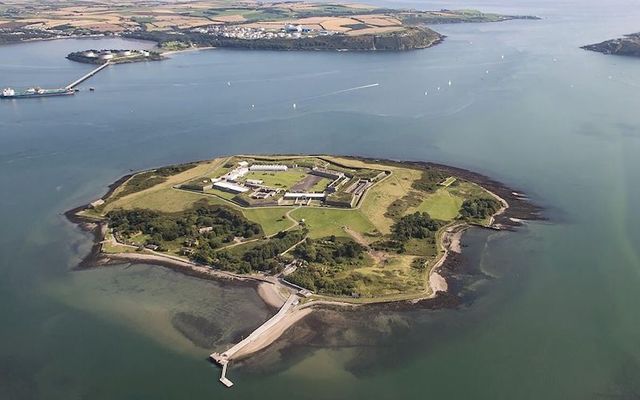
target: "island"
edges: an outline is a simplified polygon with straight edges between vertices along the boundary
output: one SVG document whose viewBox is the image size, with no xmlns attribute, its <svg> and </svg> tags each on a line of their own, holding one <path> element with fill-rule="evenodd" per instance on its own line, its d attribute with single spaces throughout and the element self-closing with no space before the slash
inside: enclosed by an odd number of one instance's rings
<svg viewBox="0 0 640 400">
<path fill-rule="evenodd" d="M 583 46 L 582 49 L 599 52 L 606 54 L 640 57 L 640 33 L 633 33 L 620 38 L 605 41 L 600 43 Z"/>
<path fill-rule="evenodd" d="M 219 0 L 184 2 L 161 0 L 145 2 L 114 3 L 108 0 L 102 0 L 80 3 L 70 0 L 55 1 L 45 0 L 26 2 L 19 0 L 7 0 L 0 3 L 0 44 L 31 40 L 70 37 L 88 37 L 113 36 L 154 41 L 162 51 L 174 51 L 197 47 L 223 47 L 278 50 L 329 50 L 394 51 L 428 48 L 441 42 L 445 37 L 426 26 L 444 23 L 497 22 L 515 19 L 538 19 L 531 16 L 502 15 L 471 10 L 449 10 L 425 11 L 406 9 L 393 9 L 357 4 L 311 3 L 300 1 L 265 3 L 252 0 L 239 1 L 232 4 Z"/>
<path fill-rule="evenodd" d="M 225 376 L 227 364 L 264 348 L 274 341 L 289 327 L 319 307 L 363 307 L 397 305 L 412 307 L 455 307 L 459 301 L 456 291 L 448 286 L 456 274 L 456 257 L 462 252 L 461 235 L 471 227 L 499 230 L 516 228 L 525 220 L 540 219 L 540 209 L 530 203 L 525 196 L 479 174 L 445 165 L 323 155 L 236 155 L 210 160 L 163 167 L 128 175 L 112 185 L 105 197 L 66 213 L 69 219 L 95 234 L 95 246 L 79 268 L 88 268 L 123 262 L 159 264 L 197 277 L 255 284 L 264 301 L 278 310 L 273 317 L 232 348 L 212 353 L 210 358 L 223 367 L 221 382 L 228 386 L 234 384 Z"/>
<path fill-rule="evenodd" d="M 78 62 L 92 64 L 104 64 L 109 63 L 113 64 L 152 61 L 159 61 L 164 58 L 159 52 L 146 50 L 116 49 L 103 49 L 101 50 L 91 49 L 86 51 L 73 52 L 67 55 L 67 59 Z"/>
</svg>

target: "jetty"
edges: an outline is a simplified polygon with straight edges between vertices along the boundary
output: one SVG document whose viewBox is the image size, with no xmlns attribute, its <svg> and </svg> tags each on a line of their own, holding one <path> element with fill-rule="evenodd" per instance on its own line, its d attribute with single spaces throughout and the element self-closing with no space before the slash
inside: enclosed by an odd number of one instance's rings
<svg viewBox="0 0 640 400">
<path fill-rule="evenodd" d="M 98 73 L 110 65 L 111 64 L 107 61 L 83 76 L 66 86 L 65 87 L 66 90 L 70 90 L 73 89 L 81 83 L 85 81 Z"/>
<path fill-rule="evenodd" d="M 270 329 L 274 328 L 285 316 L 292 308 L 299 304 L 299 297 L 295 294 L 291 294 L 275 315 L 274 315 L 257 328 L 249 335 L 245 338 L 227 350 L 221 353 L 215 352 L 210 355 L 210 359 L 214 361 L 222 367 L 220 382 L 227 387 L 233 386 L 233 382 L 226 377 L 227 368 L 228 364 L 240 350 L 244 348 L 248 345 L 258 340 L 262 335 L 266 335 Z"/>
</svg>

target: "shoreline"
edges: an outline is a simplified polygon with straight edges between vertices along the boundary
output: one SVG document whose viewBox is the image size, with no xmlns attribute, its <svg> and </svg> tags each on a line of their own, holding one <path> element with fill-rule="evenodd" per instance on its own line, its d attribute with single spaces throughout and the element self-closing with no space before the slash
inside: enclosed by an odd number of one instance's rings
<svg viewBox="0 0 640 400">
<path fill-rule="evenodd" d="M 355 157 L 347 157 L 355 160 L 385 162 L 395 164 L 421 167 L 432 166 L 479 185 L 502 203 L 503 207 L 492 216 L 490 226 L 478 226 L 463 222 L 455 223 L 444 229 L 440 240 L 444 253 L 429 270 L 427 281 L 431 292 L 425 296 L 417 295 L 413 298 L 373 301 L 361 303 L 351 302 L 347 299 L 320 298 L 296 306 L 257 340 L 249 344 L 235 355 L 233 359 L 243 358 L 264 349 L 274 342 L 291 327 L 318 308 L 333 309 L 346 307 L 368 309 L 408 309 L 423 308 L 430 309 L 455 308 L 463 303 L 460 297 L 461 287 L 454 282 L 462 251 L 461 242 L 464 232 L 474 227 L 497 230 L 513 230 L 528 220 L 543 220 L 540 207 L 534 205 L 519 191 L 515 191 L 498 182 L 480 174 L 459 168 L 439 164 L 420 162 L 403 162 Z M 280 291 L 286 291 L 291 293 L 292 289 L 283 285 L 276 280 L 260 275 L 242 275 L 212 269 L 178 257 L 160 254 L 147 250 L 143 252 L 106 254 L 100 251 L 104 240 L 106 224 L 77 214 L 78 212 L 87 209 L 88 205 L 74 208 L 64 213 L 65 217 L 80 228 L 93 234 L 94 243 L 90 251 L 74 269 L 87 269 L 125 263 L 136 263 L 158 265 L 187 275 L 209 280 L 214 280 L 220 284 L 246 285 L 253 287 L 267 306 L 273 309 L 279 309 L 285 301 Z M 130 178 L 133 174 L 128 174 L 108 186 L 108 191 L 100 198 L 104 200 L 113 194 L 115 190 Z"/>
<path fill-rule="evenodd" d="M 207 50 L 213 50 L 218 48 L 214 46 L 192 47 L 180 50 L 175 50 L 165 51 L 163 52 L 161 47 L 158 47 L 156 42 L 156 46 L 153 48 L 158 50 L 163 57 L 168 56 L 166 57 L 176 54 L 192 52 L 195 52 Z M 129 40 L 131 39 L 126 39 Z"/>
</svg>

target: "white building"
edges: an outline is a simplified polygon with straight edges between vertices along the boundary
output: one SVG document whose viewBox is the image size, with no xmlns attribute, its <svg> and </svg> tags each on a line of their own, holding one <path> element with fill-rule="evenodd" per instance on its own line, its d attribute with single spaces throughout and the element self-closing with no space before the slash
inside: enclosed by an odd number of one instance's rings
<svg viewBox="0 0 640 400">
<path fill-rule="evenodd" d="M 211 232 L 213 229 L 213 227 L 201 227 L 203 228 L 199 228 L 198 232 L 201 234 Z"/>
<path fill-rule="evenodd" d="M 285 25 L 285 31 L 290 32 L 302 32 L 303 28 L 301 25 L 290 24 L 286 24 L 288 25 Z"/>
<path fill-rule="evenodd" d="M 243 193 L 248 191 L 249 189 L 246 187 L 229 182 L 225 181 L 221 181 L 213 183 L 213 187 L 214 187 L 221 190 L 226 191 L 233 193 Z"/>
<path fill-rule="evenodd" d="M 288 170 L 288 166 L 284 165 L 272 164 L 267 164 L 263 165 L 257 164 L 258 165 L 253 165 L 249 167 L 250 172 L 251 171 L 286 171 Z"/>
<path fill-rule="evenodd" d="M 238 164 L 240 167 L 248 167 L 249 165 L 250 164 L 246 161 L 242 161 L 238 162 Z"/>
<path fill-rule="evenodd" d="M 99 199 L 92 202 L 90 204 L 91 208 L 96 208 L 106 203 L 105 202 L 103 199 Z"/>
<path fill-rule="evenodd" d="M 249 168 L 244 167 L 240 167 L 228 172 L 225 176 L 224 174 L 223 178 L 229 181 L 235 182 L 236 181 L 240 178 L 244 176 L 249 172 Z"/>
</svg>

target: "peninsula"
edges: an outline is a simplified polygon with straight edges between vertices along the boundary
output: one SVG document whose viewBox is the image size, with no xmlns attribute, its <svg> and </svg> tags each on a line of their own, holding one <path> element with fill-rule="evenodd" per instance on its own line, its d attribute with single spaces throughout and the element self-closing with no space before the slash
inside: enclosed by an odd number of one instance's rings
<svg viewBox="0 0 640 400">
<path fill-rule="evenodd" d="M 640 33 L 633 33 L 620 38 L 608 40 L 600 43 L 583 46 L 582 49 L 599 52 L 606 54 L 640 57 Z"/>
<path fill-rule="evenodd" d="M 197 47 L 224 47 L 279 50 L 325 50 L 394 51 L 427 48 L 442 41 L 443 36 L 426 26 L 434 24 L 476 22 L 496 22 L 514 19 L 536 19 L 536 17 L 492 14 L 471 10 L 448 10 L 428 11 L 383 8 L 358 4 L 310 3 L 299 1 L 264 3 L 252 0 L 239 1 L 232 4 L 219 0 L 180 2 L 162 0 L 122 3 L 109 0 L 101 0 L 79 4 L 71 0 L 54 1 L 48 0 L 25 1 L 21 0 L 8 0 L 0 3 L 0 44 L 31 40 L 76 37 L 116 36 L 154 41 L 162 51 L 174 51 Z"/>
<path fill-rule="evenodd" d="M 318 307 L 329 306 L 356 307 L 401 303 L 410 306 L 456 306 L 456 294 L 447 286 L 454 269 L 450 256 L 461 253 L 460 235 L 471 226 L 497 230 L 518 226 L 524 219 L 537 219 L 539 210 L 528 203 L 525 197 L 479 174 L 438 164 L 373 160 L 352 157 L 289 155 L 275 156 L 239 155 L 205 161 L 169 166 L 132 174 L 117 181 L 103 198 L 68 212 L 69 219 L 94 232 L 96 240 L 92 253 L 80 266 L 91 267 L 113 263 L 134 262 L 160 264 L 194 276 L 254 283 L 265 301 L 280 311 L 242 341 L 226 351 L 212 353 L 211 358 L 223 367 L 222 383 L 232 385 L 225 375 L 228 362 L 244 357 L 269 345 L 290 326 Z"/>
</svg>

